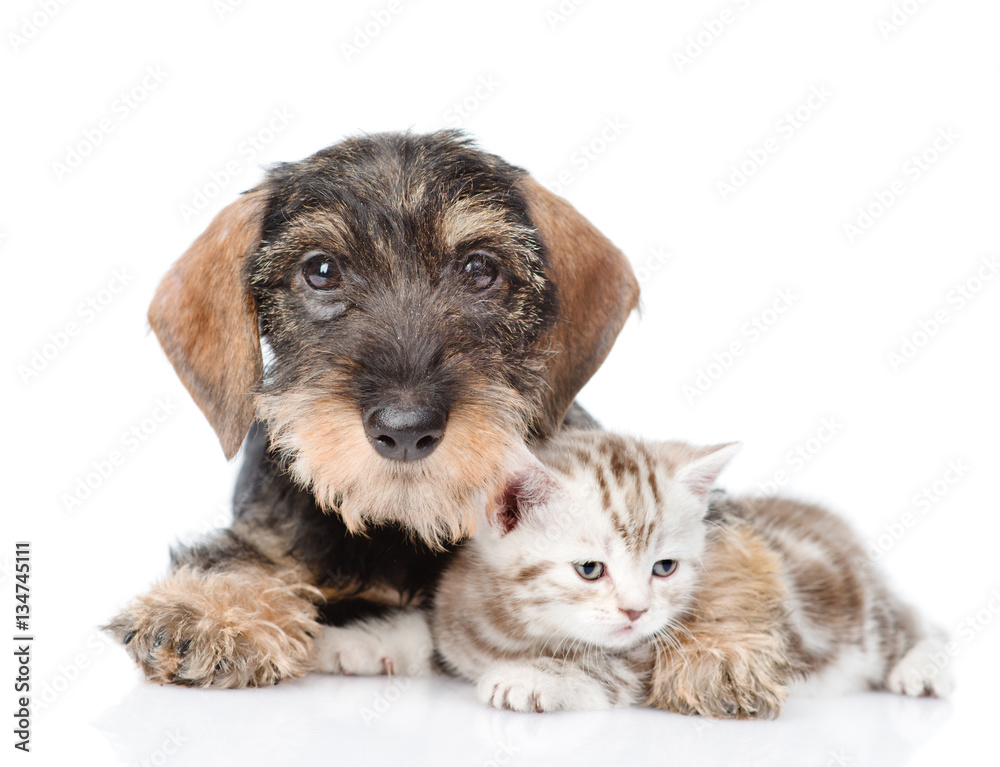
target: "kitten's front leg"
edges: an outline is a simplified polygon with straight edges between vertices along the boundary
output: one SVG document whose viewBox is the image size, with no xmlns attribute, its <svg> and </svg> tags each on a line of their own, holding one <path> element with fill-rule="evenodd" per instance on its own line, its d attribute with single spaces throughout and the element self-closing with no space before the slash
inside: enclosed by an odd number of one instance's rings
<svg viewBox="0 0 1000 767">
<path fill-rule="evenodd" d="M 659 637 L 654 643 L 656 655 L 648 704 L 673 712 L 717 718 L 750 719 L 774 719 L 780 714 L 789 683 L 802 675 L 784 637 L 787 612 L 787 591 L 780 577 L 780 564 L 757 534 L 746 525 L 738 522 L 729 524 L 710 545 L 705 557 L 706 575 L 693 613 L 671 637 Z"/>
<path fill-rule="evenodd" d="M 524 712 L 545 712 L 579 710 L 602 710 L 632 703 L 613 692 L 608 686 L 572 664 L 543 658 L 531 661 L 503 663 L 492 667 L 478 679 L 477 690 L 479 699 L 495 708 Z"/>
<path fill-rule="evenodd" d="M 431 675 L 432 669 L 433 644 L 425 615 L 417 609 L 401 609 L 384 617 L 368 619 L 339 627 L 323 626 L 316 642 L 316 662 L 320 671 L 361 676 L 394 675 L 414 677 Z"/>
</svg>

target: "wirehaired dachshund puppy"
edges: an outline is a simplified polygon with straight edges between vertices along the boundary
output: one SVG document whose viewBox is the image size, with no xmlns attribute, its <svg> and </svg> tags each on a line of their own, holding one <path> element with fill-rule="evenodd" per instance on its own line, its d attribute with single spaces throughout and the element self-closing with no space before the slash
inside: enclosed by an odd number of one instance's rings
<svg viewBox="0 0 1000 767">
<path fill-rule="evenodd" d="M 338 624 L 427 598 L 448 559 L 529 441 L 543 439 L 567 419 L 578 425 L 589 418 L 572 401 L 604 359 L 638 298 L 638 284 L 624 255 L 571 206 L 522 170 L 476 148 L 457 131 L 427 134 L 393 133 L 349 138 L 304 160 L 273 167 L 262 182 L 223 210 L 165 276 L 152 302 L 148 319 L 176 372 L 215 430 L 228 459 L 245 448 L 231 527 L 191 546 L 174 549 L 170 574 L 124 609 L 108 627 L 151 681 L 193 686 L 250 687 L 277 683 L 315 668 L 315 640 L 323 624 Z"/>
</svg>

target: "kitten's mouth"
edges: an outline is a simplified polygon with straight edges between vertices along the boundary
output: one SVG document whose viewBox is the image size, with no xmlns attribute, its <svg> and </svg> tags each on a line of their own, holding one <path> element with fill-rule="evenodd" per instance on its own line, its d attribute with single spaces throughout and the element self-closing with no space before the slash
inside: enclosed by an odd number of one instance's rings
<svg viewBox="0 0 1000 767">
<path fill-rule="evenodd" d="M 629 623 L 617 629 L 612 634 L 617 637 L 627 637 L 639 633 L 636 628 L 635 624 Z"/>
<path fill-rule="evenodd" d="M 611 630 L 609 639 L 613 642 L 622 643 L 626 645 L 633 645 L 642 641 L 648 638 L 652 635 L 647 626 L 641 626 L 631 622 L 616 629 Z"/>
</svg>

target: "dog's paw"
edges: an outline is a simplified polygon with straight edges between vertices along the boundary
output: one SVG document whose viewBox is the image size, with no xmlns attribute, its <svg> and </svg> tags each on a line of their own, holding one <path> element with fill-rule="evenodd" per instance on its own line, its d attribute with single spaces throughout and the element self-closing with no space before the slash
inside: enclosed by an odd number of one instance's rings
<svg viewBox="0 0 1000 767">
<path fill-rule="evenodd" d="M 532 665 L 516 666 L 511 665 L 495 668 L 480 679 L 477 688 L 480 699 L 495 708 L 523 712 L 547 712 L 577 710 L 601 710 L 610 708 L 612 704 L 603 685 L 581 672 L 571 673 L 555 673 Z"/>
<path fill-rule="evenodd" d="M 913 646 L 894 667 L 890 672 L 886 681 L 886 687 L 889 691 L 913 697 L 943 697 L 949 695 L 953 688 L 953 677 L 948 662 L 950 658 L 946 651 L 946 644 L 943 640 L 932 638 L 922 640 Z"/>
<path fill-rule="evenodd" d="M 180 568 L 146 594 L 139 597 L 105 627 L 121 643 L 151 682 L 202 687 L 254 687 L 274 684 L 282 679 L 300 676 L 312 667 L 314 638 L 319 632 L 314 604 L 303 596 L 311 588 L 305 585 L 292 585 L 263 571 L 252 569 L 209 574 L 192 568 Z"/>
</svg>

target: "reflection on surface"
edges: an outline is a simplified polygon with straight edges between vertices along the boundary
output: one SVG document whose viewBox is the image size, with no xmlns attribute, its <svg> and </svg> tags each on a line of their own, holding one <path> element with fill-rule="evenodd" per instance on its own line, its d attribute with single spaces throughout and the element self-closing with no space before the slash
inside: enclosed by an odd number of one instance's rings
<svg viewBox="0 0 1000 767">
<path fill-rule="evenodd" d="M 245 765 L 324 759 L 336 764 L 427 764 L 442 765 L 565 764 L 570 759 L 604 765 L 649 765 L 666 759 L 732 765 L 903 765 L 918 746 L 940 728 L 951 714 L 948 703 L 935 700 L 914 700 L 881 693 L 826 699 L 792 699 L 781 719 L 774 722 L 720 722 L 639 709 L 604 712 L 533 715 L 494 711 L 475 702 L 472 687 L 456 680 L 369 679 L 315 676 L 266 689 L 235 691 L 194 690 L 137 684 L 120 702 L 97 714 L 93 722 L 122 763 L 186 764 L 233 763 L 237 758 Z"/>
</svg>

